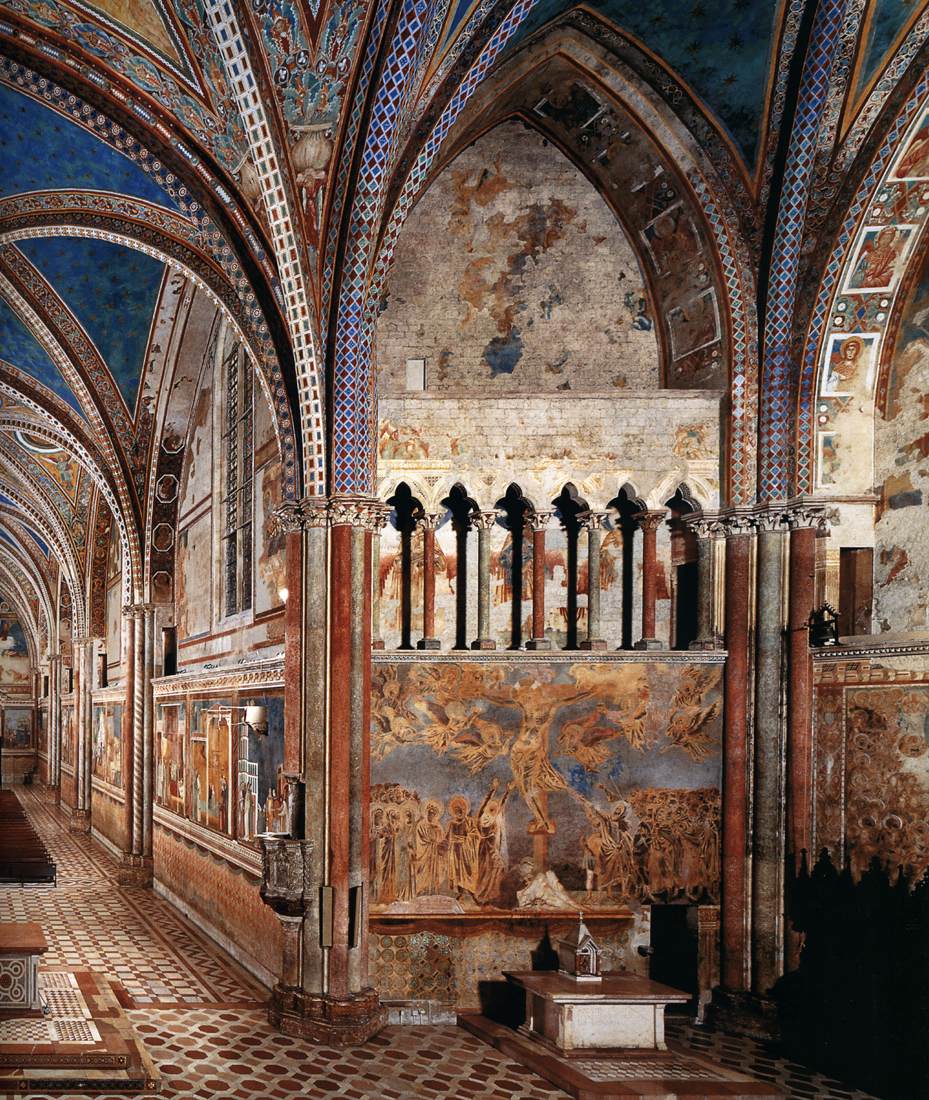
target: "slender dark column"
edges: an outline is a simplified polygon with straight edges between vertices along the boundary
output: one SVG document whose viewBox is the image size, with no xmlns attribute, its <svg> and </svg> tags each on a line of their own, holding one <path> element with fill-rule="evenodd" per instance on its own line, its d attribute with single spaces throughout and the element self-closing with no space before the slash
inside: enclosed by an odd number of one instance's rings
<svg viewBox="0 0 929 1100">
<path fill-rule="evenodd" d="M 724 530 L 718 516 L 704 513 L 685 515 L 682 520 L 695 532 L 697 539 L 697 597 L 698 607 L 697 636 L 688 648 L 696 650 L 715 649 L 719 643 L 715 620 L 716 542 Z"/>
</svg>

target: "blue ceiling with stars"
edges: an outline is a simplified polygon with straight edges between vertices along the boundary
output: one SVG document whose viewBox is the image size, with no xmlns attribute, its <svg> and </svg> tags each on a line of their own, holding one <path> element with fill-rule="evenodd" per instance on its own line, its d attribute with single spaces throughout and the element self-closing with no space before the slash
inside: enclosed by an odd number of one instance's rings
<svg viewBox="0 0 929 1100">
<path fill-rule="evenodd" d="M 134 409 L 151 326 L 165 269 L 162 263 L 139 251 L 106 241 L 90 238 L 44 237 L 20 242 L 19 247 L 53 287 L 82 325 L 104 359 L 130 410 Z"/>
<path fill-rule="evenodd" d="M 5 85 L 0 85 L 0 195 L 5 196 L 39 190 L 76 188 L 123 193 L 164 206 L 177 207 L 172 199 L 151 177 L 132 161 L 53 109 Z"/>
<path fill-rule="evenodd" d="M 0 297 L 0 359 L 31 375 L 66 401 L 76 410 L 80 411 L 79 403 L 56 366 L 42 346 L 4 298 Z"/>
</svg>

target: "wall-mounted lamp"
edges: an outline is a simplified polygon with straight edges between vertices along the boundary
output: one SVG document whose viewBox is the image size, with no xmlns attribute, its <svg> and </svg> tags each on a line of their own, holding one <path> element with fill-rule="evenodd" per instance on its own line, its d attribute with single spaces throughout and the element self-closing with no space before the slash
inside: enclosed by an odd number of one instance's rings
<svg viewBox="0 0 929 1100">
<path fill-rule="evenodd" d="M 267 707 L 258 705 L 250 705 L 240 709 L 244 709 L 244 718 L 240 724 L 245 724 L 253 732 L 258 735 L 266 735 L 268 731 Z"/>
</svg>

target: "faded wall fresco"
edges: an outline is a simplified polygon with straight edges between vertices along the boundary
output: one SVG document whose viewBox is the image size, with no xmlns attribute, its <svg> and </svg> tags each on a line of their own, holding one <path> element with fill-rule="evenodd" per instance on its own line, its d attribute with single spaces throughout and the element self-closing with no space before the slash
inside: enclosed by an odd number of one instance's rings
<svg viewBox="0 0 929 1100">
<path fill-rule="evenodd" d="M 376 661 L 373 670 L 371 840 L 374 906 L 400 912 L 454 912 L 477 909 L 596 907 L 622 902 L 713 899 L 718 893 L 721 672 L 719 665 L 563 660 L 464 660 L 427 663 Z"/>
<path fill-rule="evenodd" d="M 855 875 L 863 873 L 875 856 L 893 870 L 901 866 L 913 880 L 929 868 L 929 659 L 911 658 L 826 666 L 820 670 L 816 692 L 816 848 L 829 847 L 834 854 L 846 854 Z"/>
<path fill-rule="evenodd" d="M 31 680 L 31 664 L 26 637 L 19 619 L 14 614 L 4 613 L 0 618 L 0 685 L 17 690 L 22 690 L 24 686 L 29 685 Z"/>
<path fill-rule="evenodd" d="M 385 390 L 405 390 L 406 359 L 426 359 L 427 390 L 491 389 L 495 392 L 572 390 L 607 391 L 616 388 L 652 388 L 659 385 L 658 348 L 640 269 L 621 227 L 595 189 L 555 147 L 518 123 L 507 123 L 490 132 L 466 150 L 442 173 L 412 213 L 400 237 L 377 332 L 378 362 Z"/>
<path fill-rule="evenodd" d="M 929 626 L 929 545 L 925 537 L 925 510 L 929 500 L 929 370 L 929 272 L 924 272 L 906 307 L 897 344 L 888 374 L 882 412 L 877 415 L 875 426 L 875 490 L 880 496 L 875 534 L 874 620 L 877 631 L 926 630 Z"/>
<path fill-rule="evenodd" d="M 289 832 L 291 815 L 283 773 L 283 695 L 279 692 L 234 697 L 167 699 L 156 703 L 155 801 L 165 809 L 211 829 L 249 841 L 262 832 Z M 268 726 L 266 734 L 247 729 L 239 721 L 247 704 L 266 707 Z"/>
<path fill-rule="evenodd" d="M 34 716 L 33 708 L 5 707 L 2 712 L 2 737 L 4 749 L 15 751 L 27 751 L 35 749 Z"/>
<path fill-rule="evenodd" d="M 122 704 L 109 702 L 93 706 L 92 749 L 92 770 L 95 777 L 117 787 L 124 787 L 123 774 Z"/>
</svg>

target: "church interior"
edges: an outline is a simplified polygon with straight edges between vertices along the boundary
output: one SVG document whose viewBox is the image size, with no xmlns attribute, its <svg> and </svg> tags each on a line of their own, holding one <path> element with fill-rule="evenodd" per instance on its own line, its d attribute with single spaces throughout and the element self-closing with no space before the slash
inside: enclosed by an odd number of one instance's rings
<svg viewBox="0 0 929 1100">
<path fill-rule="evenodd" d="M 46 1096 L 456 1098 L 767 1097 L 918 1100 L 929 1095 L 929 183 L 929 4 L 924 0 L 182 0 L 1 0 L 0 42 L 0 1094 Z"/>
</svg>

